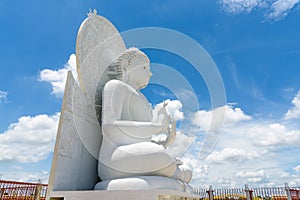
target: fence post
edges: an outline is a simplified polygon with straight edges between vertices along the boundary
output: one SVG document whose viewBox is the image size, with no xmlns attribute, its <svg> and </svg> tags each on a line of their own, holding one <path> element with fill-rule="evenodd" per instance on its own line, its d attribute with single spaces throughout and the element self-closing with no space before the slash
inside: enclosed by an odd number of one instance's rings
<svg viewBox="0 0 300 200">
<path fill-rule="evenodd" d="M 1 200 L 4 194 L 5 188 L 0 188 L 0 198 Z"/>
<path fill-rule="evenodd" d="M 208 194 L 209 198 L 207 199 L 211 200 L 215 200 L 214 199 L 213 191 L 214 192 L 211 184 L 208 191 L 206 191 Z"/>
<path fill-rule="evenodd" d="M 290 189 L 287 182 L 286 184 L 285 182 L 285 187 L 287 198 L 288 200 L 292 200 Z"/>
<path fill-rule="evenodd" d="M 253 191 L 249 189 L 249 188 L 248 184 L 245 184 L 245 191 L 247 200 L 252 200 L 253 195 L 252 197 L 252 195 Z"/>
<path fill-rule="evenodd" d="M 34 200 L 40 200 L 40 195 L 42 187 L 42 186 L 43 185 L 39 184 L 37 186 L 36 184 L 34 195 Z"/>
</svg>

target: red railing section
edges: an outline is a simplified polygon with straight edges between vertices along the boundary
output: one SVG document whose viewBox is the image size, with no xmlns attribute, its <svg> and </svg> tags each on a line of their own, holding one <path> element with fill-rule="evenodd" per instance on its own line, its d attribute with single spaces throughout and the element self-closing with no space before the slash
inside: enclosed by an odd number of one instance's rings
<svg viewBox="0 0 300 200">
<path fill-rule="evenodd" d="M 194 192 L 200 196 L 202 200 L 300 200 L 300 187 L 289 187 L 286 183 L 285 187 L 251 188 L 245 185 L 245 188 L 219 188 L 213 189 L 211 185 L 209 189 L 195 189 Z M 47 184 L 10 181 L 4 180 L 0 180 L 0 200 L 45 200 L 46 196 L 47 188 Z"/>
<path fill-rule="evenodd" d="M 195 189 L 194 192 L 200 196 L 201 196 L 203 200 L 246 200 L 250 199 L 251 200 L 300 200 L 300 187 L 276 187 L 254 188 L 215 188 L 210 187 L 210 189 L 200 188 L 202 189 Z M 247 196 L 247 191 L 248 193 L 248 199 Z"/>
<path fill-rule="evenodd" d="M 47 184 L 35 183 L 20 182 L 14 181 L 0 180 L 0 200 L 44 200 L 46 196 L 47 186 Z"/>
</svg>

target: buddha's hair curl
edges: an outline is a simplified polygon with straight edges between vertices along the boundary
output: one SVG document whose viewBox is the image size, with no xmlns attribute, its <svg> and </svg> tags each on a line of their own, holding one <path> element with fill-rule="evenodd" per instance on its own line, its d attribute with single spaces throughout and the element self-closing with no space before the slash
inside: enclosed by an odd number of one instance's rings
<svg viewBox="0 0 300 200">
<path fill-rule="evenodd" d="M 146 54 L 139 50 L 138 48 L 133 47 L 128 49 L 127 50 L 119 55 L 109 66 L 109 71 L 108 73 L 111 78 L 116 79 L 120 79 L 120 80 L 124 79 L 124 76 L 126 72 L 130 67 L 135 67 L 131 65 L 134 60 L 135 59 L 139 56 L 141 56 L 145 58 L 145 61 L 149 63 L 150 61 Z"/>
</svg>

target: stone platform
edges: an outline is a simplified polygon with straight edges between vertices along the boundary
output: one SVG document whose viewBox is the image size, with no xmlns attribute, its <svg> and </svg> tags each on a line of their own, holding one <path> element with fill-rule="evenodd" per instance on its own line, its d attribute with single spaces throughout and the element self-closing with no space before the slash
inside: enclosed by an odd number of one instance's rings
<svg viewBox="0 0 300 200">
<path fill-rule="evenodd" d="M 193 194 L 189 194 L 184 192 L 180 192 L 172 190 L 131 190 L 103 191 L 97 190 L 99 191 L 56 191 L 51 193 L 51 197 L 46 198 L 52 200 L 86 200 L 84 199 L 93 200 L 121 200 L 119 199 L 126 200 L 201 200 L 200 196 Z"/>
<path fill-rule="evenodd" d="M 192 193 L 193 193 L 193 188 L 187 184 L 183 183 L 176 179 L 166 177 L 156 176 L 138 176 L 134 177 L 126 178 L 112 180 L 108 180 L 97 183 L 95 187 L 94 186 L 94 190 L 173 190 L 181 192 Z"/>
</svg>

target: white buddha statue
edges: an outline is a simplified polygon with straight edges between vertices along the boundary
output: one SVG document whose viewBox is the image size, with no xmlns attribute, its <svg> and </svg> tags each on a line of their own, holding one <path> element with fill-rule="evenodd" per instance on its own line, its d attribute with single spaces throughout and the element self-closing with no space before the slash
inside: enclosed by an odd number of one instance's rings
<svg viewBox="0 0 300 200">
<path fill-rule="evenodd" d="M 120 34 L 110 21 L 93 11 L 82 23 L 78 32 L 76 46 L 76 59 L 78 78 L 78 84 L 70 71 L 68 75 L 55 148 L 49 181 L 47 196 L 56 198 L 60 191 L 91 190 L 169 190 L 192 193 L 194 189 L 189 185 L 192 175 L 191 170 L 179 160 L 167 153 L 166 149 L 174 141 L 176 134 L 176 123 L 166 112 L 165 105 L 159 108 L 152 109 L 146 97 L 139 91 L 146 86 L 151 76 L 149 60 L 145 54 L 136 48 L 127 48 Z M 162 133 L 168 135 L 165 141 L 155 142 L 151 136 Z M 101 182 L 97 181 L 99 175 Z"/>
<path fill-rule="evenodd" d="M 164 106 L 159 110 L 152 110 L 151 106 L 146 97 L 139 91 L 143 88 L 146 87 L 152 74 L 150 70 L 150 62 L 147 56 L 142 52 L 135 48 L 129 48 L 110 64 L 109 69 L 109 73 L 112 79 L 106 83 L 102 91 L 102 110 L 101 123 L 103 139 L 100 151 L 98 165 L 98 174 L 102 181 L 126 178 L 140 176 L 160 176 L 172 178 L 178 180 L 183 183 L 189 183 L 192 177 L 192 173 L 190 169 L 179 160 L 175 159 L 167 153 L 165 149 L 170 141 L 173 141 L 176 134 L 176 123 L 168 116 Z M 169 136 L 164 146 L 156 143 L 151 140 L 152 136 L 159 133 L 167 133 Z"/>
</svg>

